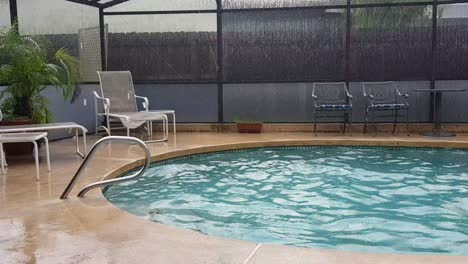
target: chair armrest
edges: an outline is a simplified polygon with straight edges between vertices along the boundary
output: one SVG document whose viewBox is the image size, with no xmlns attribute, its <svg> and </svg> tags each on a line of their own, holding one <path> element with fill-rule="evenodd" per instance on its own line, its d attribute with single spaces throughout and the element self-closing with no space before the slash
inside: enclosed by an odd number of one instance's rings
<svg viewBox="0 0 468 264">
<path fill-rule="evenodd" d="M 349 92 L 348 88 L 345 88 L 346 94 L 346 96 L 350 99 L 348 100 L 352 100 L 353 97 Z"/>
<path fill-rule="evenodd" d="M 375 98 L 374 96 L 369 94 L 363 93 L 364 97 L 367 98 L 367 102 L 366 105 L 367 105 L 366 107 L 374 105 L 374 98 Z"/>
<path fill-rule="evenodd" d="M 400 96 L 407 98 L 409 97 L 409 94 L 406 93 L 404 94 L 401 93 L 398 87 L 395 87 L 396 91 L 399 97 Z"/>
<path fill-rule="evenodd" d="M 350 106 L 352 106 L 352 102 L 353 96 L 351 94 L 347 93 L 347 95 L 348 101 Z"/>
<path fill-rule="evenodd" d="M 363 95 L 363 96 L 369 98 L 370 100 L 374 99 L 374 96 L 366 93 L 365 89 L 364 88 L 362 89 Z"/>
<path fill-rule="evenodd" d="M 405 104 L 407 106 L 409 106 L 408 99 L 409 98 L 409 94 L 400 94 L 400 96 L 404 98 Z"/>
<path fill-rule="evenodd" d="M 146 97 L 135 95 L 136 100 L 137 99 L 139 99 L 143 100 L 143 101 L 142 105 L 145 111 L 148 111 L 149 109 L 149 101 L 147 97 Z"/>
<path fill-rule="evenodd" d="M 96 99 L 106 100 L 110 100 L 108 98 L 102 97 L 95 91 L 93 91 L 93 93 Z"/>
<path fill-rule="evenodd" d="M 409 106 L 408 102 L 409 94 L 405 93 L 406 94 L 402 94 L 398 88 L 397 86 L 396 89 L 395 87 L 398 96 L 403 97 L 405 101 L 405 105 Z"/>
<path fill-rule="evenodd" d="M 98 99 L 103 101 L 103 105 L 106 112 L 109 110 L 110 106 L 110 102 L 109 98 L 107 98 L 99 96 L 99 94 L 95 91 L 93 91 L 94 97 L 96 104 L 97 107 L 97 101 Z"/>
<path fill-rule="evenodd" d="M 313 93 L 312 94 L 312 99 L 314 107 L 317 107 L 317 102 L 318 96 Z"/>
</svg>

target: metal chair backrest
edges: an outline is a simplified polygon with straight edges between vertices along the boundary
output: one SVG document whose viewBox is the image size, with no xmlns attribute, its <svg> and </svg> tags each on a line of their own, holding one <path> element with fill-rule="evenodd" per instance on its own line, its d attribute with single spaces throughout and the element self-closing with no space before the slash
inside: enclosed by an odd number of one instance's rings
<svg viewBox="0 0 468 264">
<path fill-rule="evenodd" d="M 99 81 L 100 79 L 101 95 L 104 97 L 109 98 L 110 102 L 110 107 L 109 112 L 112 113 L 133 112 L 137 112 L 137 107 L 134 88 L 131 73 L 128 71 L 98 71 Z"/>
<path fill-rule="evenodd" d="M 372 99 L 373 103 L 379 104 L 390 103 L 396 103 L 398 99 L 398 90 L 396 84 L 393 82 L 362 82 L 362 88 L 364 95 L 370 96 L 374 97 Z"/>
<path fill-rule="evenodd" d="M 319 104 L 345 104 L 348 102 L 346 101 L 348 92 L 347 88 L 346 83 L 342 82 L 336 82 L 332 83 L 313 83 L 313 88 L 312 95 L 317 96 L 316 103 Z"/>
</svg>

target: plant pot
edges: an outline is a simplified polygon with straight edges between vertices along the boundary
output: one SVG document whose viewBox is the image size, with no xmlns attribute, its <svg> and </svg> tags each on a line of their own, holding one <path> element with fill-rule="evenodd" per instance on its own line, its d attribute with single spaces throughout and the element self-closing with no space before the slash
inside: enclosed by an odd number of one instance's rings
<svg viewBox="0 0 468 264">
<path fill-rule="evenodd" d="M 20 155 L 31 154 L 33 150 L 34 147 L 32 143 L 26 142 L 22 142 L 24 143 L 7 143 L 3 144 L 6 155 L 11 155 L 15 156 Z M 30 119 L 17 119 L 15 120 L 5 120 L 0 122 L 0 125 L 3 126 L 26 125 L 33 124 L 32 120 Z"/>
<path fill-rule="evenodd" d="M 238 132 L 241 133 L 260 133 L 262 129 L 263 124 L 261 123 L 237 123 Z"/>
</svg>

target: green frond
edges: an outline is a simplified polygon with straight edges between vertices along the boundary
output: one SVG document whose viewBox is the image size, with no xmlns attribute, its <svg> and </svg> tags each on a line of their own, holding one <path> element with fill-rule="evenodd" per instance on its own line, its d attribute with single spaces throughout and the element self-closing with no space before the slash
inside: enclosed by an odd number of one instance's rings
<svg viewBox="0 0 468 264">
<path fill-rule="evenodd" d="M 37 37 L 22 36 L 17 31 L 17 26 L 13 25 L 11 29 L 0 32 L 0 60 L 3 64 L 0 65 L 0 82 L 10 85 L 0 94 L 0 98 L 4 99 L 2 109 L 12 115 L 19 115 L 28 116 L 36 122 L 42 123 L 51 121 L 51 112 L 47 108 L 48 102 L 40 93 L 49 85 L 53 85 L 63 92 L 64 101 L 71 99 L 76 92 L 79 80 L 79 61 L 65 49 L 58 49 L 50 59 L 48 55 L 51 45 L 47 40 Z"/>
</svg>

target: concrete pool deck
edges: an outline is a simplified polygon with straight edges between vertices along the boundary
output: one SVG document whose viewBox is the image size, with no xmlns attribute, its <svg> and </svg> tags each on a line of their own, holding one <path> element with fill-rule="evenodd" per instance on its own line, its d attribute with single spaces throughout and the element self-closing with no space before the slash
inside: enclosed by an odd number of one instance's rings
<svg viewBox="0 0 468 264">
<path fill-rule="evenodd" d="M 115 175 L 123 166 L 127 168 L 144 156 L 138 146 L 113 143 L 101 150 L 79 181 L 67 201 L 58 198 L 82 161 L 74 152 L 74 143 L 72 138 L 54 142 L 50 144 L 52 172 L 48 173 L 45 164 L 41 162 L 41 182 L 35 181 L 34 162 L 28 157 L 8 159 L 9 165 L 6 175 L 0 175 L 0 264 L 19 263 L 197 263 L 210 264 L 323 263 L 420 263 L 428 264 L 439 263 L 468 263 L 468 256 L 389 254 L 371 254 L 319 249 L 302 248 L 274 245 L 258 245 L 254 243 L 208 236 L 197 232 L 157 224 L 127 213 L 110 204 L 98 190 L 93 190 L 83 199 L 76 198 L 77 192 L 85 185 L 101 179 L 106 175 Z M 376 145 L 405 146 L 456 147 L 468 148 L 468 134 L 460 135 L 454 138 L 428 138 L 417 135 L 402 135 L 381 134 L 376 136 L 357 134 L 320 133 L 316 138 L 312 133 L 288 133 L 241 134 L 233 133 L 178 133 L 176 137 L 171 134 L 168 142 L 149 144 L 151 152 L 157 159 L 190 153 L 254 146 L 301 144 Z M 92 143 L 101 137 L 90 136 L 88 140 Z"/>
</svg>

